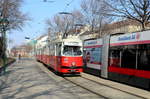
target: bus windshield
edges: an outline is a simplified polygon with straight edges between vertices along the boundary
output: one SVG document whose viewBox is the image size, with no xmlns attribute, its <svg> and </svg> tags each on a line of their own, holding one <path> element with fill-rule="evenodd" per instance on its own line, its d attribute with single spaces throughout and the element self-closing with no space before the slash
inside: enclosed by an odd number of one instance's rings
<svg viewBox="0 0 150 99">
<path fill-rule="evenodd" d="M 68 56 L 81 56 L 82 55 L 81 46 L 64 46 L 63 53 L 63 55 Z"/>
</svg>

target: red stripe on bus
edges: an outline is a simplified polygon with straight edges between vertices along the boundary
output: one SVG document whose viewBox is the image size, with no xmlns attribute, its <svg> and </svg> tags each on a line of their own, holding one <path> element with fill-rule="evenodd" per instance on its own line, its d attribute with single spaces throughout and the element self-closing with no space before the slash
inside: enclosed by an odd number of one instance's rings
<svg viewBox="0 0 150 99">
<path fill-rule="evenodd" d="M 129 75 L 133 76 L 146 78 L 150 79 L 150 71 L 140 70 L 133 69 L 125 68 L 115 67 L 109 66 L 108 71 L 111 72 L 122 74 Z"/>
</svg>

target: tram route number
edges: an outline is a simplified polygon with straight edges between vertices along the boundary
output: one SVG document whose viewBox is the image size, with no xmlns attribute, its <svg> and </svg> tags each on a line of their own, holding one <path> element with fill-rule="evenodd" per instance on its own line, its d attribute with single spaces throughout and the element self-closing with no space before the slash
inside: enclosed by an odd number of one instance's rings
<svg viewBox="0 0 150 99">
<path fill-rule="evenodd" d="M 75 70 L 70 70 L 71 72 L 75 72 Z"/>
</svg>

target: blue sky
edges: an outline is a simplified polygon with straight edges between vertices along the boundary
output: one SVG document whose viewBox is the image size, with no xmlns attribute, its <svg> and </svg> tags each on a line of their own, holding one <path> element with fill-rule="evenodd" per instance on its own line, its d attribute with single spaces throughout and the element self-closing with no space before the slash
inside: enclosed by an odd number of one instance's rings
<svg viewBox="0 0 150 99">
<path fill-rule="evenodd" d="M 24 3 L 22 5 L 21 10 L 23 13 L 27 13 L 28 15 L 32 20 L 26 23 L 22 31 L 12 31 L 12 33 L 8 35 L 10 40 L 11 39 L 14 41 L 12 42 L 10 47 L 18 45 L 25 43 L 25 37 L 27 36 L 31 38 L 35 38 L 43 34 L 46 30 L 45 31 L 46 27 L 45 20 L 52 17 L 57 13 L 64 11 L 69 12 L 73 10 L 74 9 L 80 9 L 80 4 L 81 0 L 48 0 L 51 1 L 56 1 L 52 3 L 48 2 L 43 2 L 43 0 L 24 0 Z M 69 6 L 65 6 L 69 3 L 71 4 Z"/>
</svg>

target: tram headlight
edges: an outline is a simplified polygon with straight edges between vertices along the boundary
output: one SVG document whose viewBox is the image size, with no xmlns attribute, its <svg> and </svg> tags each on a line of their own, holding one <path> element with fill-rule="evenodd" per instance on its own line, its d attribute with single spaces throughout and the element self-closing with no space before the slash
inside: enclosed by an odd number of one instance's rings
<svg viewBox="0 0 150 99">
<path fill-rule="evenodd" d="M 76 64 L 76 62 L 72 62 L 72 66 L 75 66 Z"/>
</svg>

